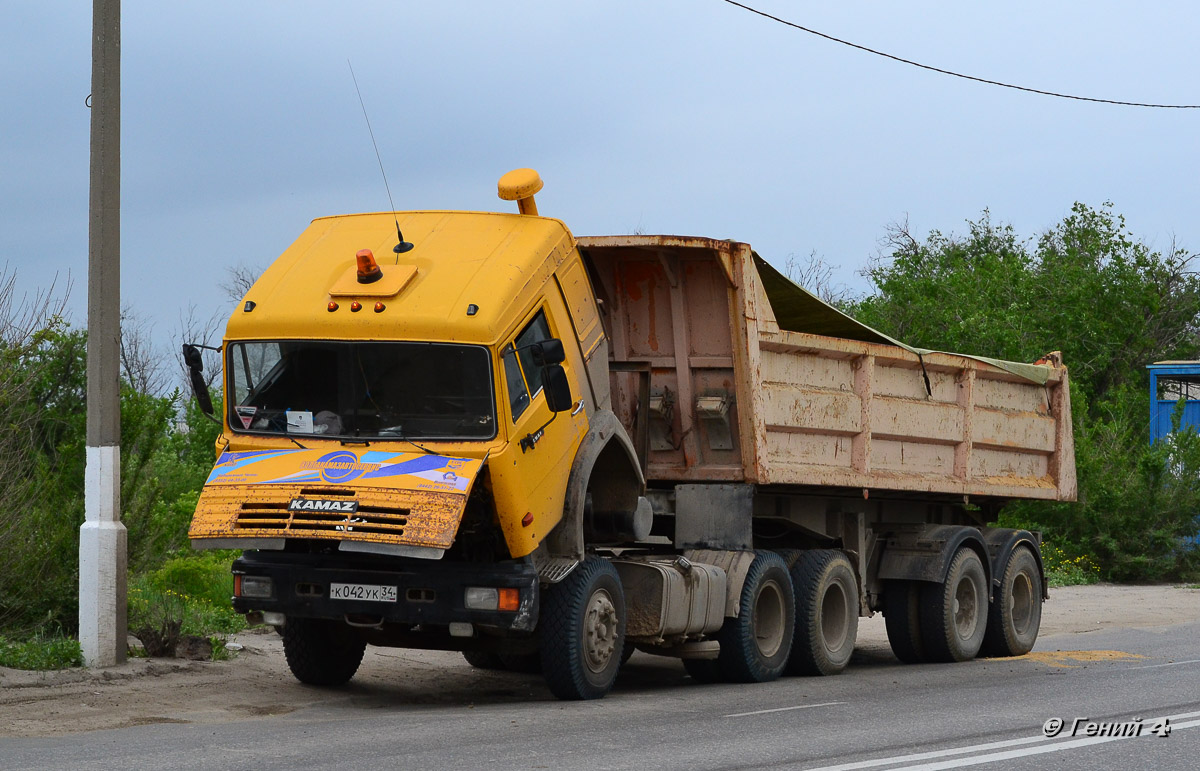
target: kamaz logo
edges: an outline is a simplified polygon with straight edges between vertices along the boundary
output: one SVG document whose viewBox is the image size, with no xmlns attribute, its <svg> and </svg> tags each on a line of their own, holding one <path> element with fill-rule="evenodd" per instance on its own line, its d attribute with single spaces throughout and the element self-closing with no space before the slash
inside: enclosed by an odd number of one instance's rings
<svg viewBox="0 0 1200 771">
<path fill-rule="evenodd" d="M 358 502 L 354 500 L 338 500 L 297 498 L 291 500 L 288 507 L 289 512 L 319 512 L 356 513 L 358 509 Z"/>
</svg>

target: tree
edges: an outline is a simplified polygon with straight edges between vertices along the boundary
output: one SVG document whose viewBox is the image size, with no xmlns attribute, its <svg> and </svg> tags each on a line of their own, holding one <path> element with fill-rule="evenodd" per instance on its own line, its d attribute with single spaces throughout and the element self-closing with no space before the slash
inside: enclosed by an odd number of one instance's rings
<svg viewBox="0 0 1200 771">
<path fill-rule="evenodd" d="M 1185 548 L 1185 538 L 1195 534 L 1200 507 L 1200 450 L 1192 440 L 1182 441 L 1169 463 L 1164 448 L 1149 445 L 1147 419 L 1149 407 L 1147 363 L 1160 359 L 1200 359 L 1200 280 L 1193 269 L 1196 257 L 1173 244 L 1164 254 L 1135 239 L 1108 202 L 1097 210 L 1077 202 L 1065 219 L 1035 240 L 1021 241 L 1010 225 L 995 225 L 986 210 L 963 237 L 934 231 L 922 244 L 903 225 L 891 228 L 886 242 L 891 251 L 866 271 L 876 291 L 852 306 L 851 315 L 912 345 L 1029 362 L 1052 350 L 1061 350 L 1071 376 L 1080 494 L 1076 504 L 1021 503 L 1006 510 L 1005 522 L 1043 528 L 1061 544 L 1094 556 L 1110 578 L 1158 578 L 1190 569 L 1197 552 Z"/>
</svg>

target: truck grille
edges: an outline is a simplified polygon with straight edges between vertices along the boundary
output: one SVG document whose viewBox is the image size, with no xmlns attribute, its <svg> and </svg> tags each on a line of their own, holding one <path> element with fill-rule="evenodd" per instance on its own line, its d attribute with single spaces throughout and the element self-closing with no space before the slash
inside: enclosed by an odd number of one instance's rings
<svg viewBox="0 0 1200 771">
<path fill-rule="evenodd" d="M 411 511 L 407 508 L 361 505 L 356 513 L 348 514 L 337 512 L 303 511 L 290 512 L 286 502 L 242 502 L 236 521 L 236 529 L 270 530 L 285 534 L 301 531 L 310 532 L 354 532 L 403 535 Z"/>
<path fill-rule="evenodd" d="M 466 501 L 466 496 L 422 490 L 393 490 L 377 488 L 319 487 L 304 485 L 211 485 L 203 490 L 189 533 L 190 538 L 286 538 L 366 541 L 446 549 L 453 543 Z M 290 511 L 289 502 L 297 497 L 358 502 L 357 512 L 311 509 Z"/>
</svg>

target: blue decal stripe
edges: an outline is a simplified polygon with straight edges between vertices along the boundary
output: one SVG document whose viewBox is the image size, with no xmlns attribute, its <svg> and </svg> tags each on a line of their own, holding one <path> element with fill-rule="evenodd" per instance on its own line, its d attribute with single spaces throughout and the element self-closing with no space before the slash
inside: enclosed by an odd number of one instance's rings
<svg viewBox="0 0 1200 771">
<path fill-rule="evenodd" d="M 290 476 L 257 482 L 256 484 L 281 484 L 303 482 L 321 481 L 320 475 L 315 473 L 302 476 Z"/>
<path fill-rule="evenodd" d="M 448 460 L 446 456 L 426 455 L 411 460 L 387 466 L 365 474 L 362 478 L 374 478 L 418 473 L 423 471 L 436 470 L 445 467 Z"/>
<path fill-rule="evenodd" d="M 297 450 L 282 450 L 278 451 L 269 451 L 245 453 L 237 453 L 238 459 L 234 462 L 228 465 L 215 467 L 205 484 L 211 483 L 225 474 L 256 462 L 282 456 L 301 451 Z"/>
</svg>

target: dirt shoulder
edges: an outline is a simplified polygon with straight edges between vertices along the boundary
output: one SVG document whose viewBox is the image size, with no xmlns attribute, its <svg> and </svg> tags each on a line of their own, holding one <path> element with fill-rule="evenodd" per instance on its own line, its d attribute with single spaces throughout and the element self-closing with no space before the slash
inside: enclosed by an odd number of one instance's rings
<svg viewBox="0 0 1200 771">
<path fill-rule="evenodd" d="M 360 705 L 467 703 L 550 698 L 537 679 L 471 669 L 457 653 L 369 649 L 358 675 L 347 688 L 328 691 L 300 685 L 287 670 L 279 637 L 269 630 L 238 635 L 234 640 L 244 648 L 230 662 L 195 662 L 142 658 L 108 670 L 70 670 L 46 673 L 26 672 L 0 668 L 0 736 L 47 736 L 154 723 L 222 723 L 288 713 L 321 702 L 347 702 Z M 1043 611 L 1041 639 L 1053 637 L 1056 649 L 1071 643 L 1062 636 L 1107 629 L 1166 626 L 1200 619 L 1200 589 L 1165 586 L 1097 585 L 1054 589 Z M 859 649 L 886 654 L 887 642 L 881 615 L 861 621 Z"/>
</svg>

